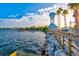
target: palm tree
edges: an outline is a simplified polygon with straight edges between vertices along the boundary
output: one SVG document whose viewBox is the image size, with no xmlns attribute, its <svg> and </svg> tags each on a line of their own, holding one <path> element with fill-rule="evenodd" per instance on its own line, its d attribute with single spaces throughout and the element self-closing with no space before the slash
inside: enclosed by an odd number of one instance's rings
<svg viewBox="0 0 79 59">
<path fill-rule="evenodd" d="M 79 32 L 79 3 L 71 3 L 69 4 L 70 8 L 74 10 L 74 16 L 76 24 L 76 31 Z"/>
<path fill-rule="evenodd" d="M 66 10 L 63 10 L 64 21 L 64 25 L 67 29 L 67 24 L 66 15 L 68 14 L 68 10 L 64 9 Z"/>
<path fill-rule="evenodd" d="M 62 9 L 63 8 L 59 8 L 56 13 L 57 13 L 58 19 L 58 26 L 60 29 L 60 16 Z"/>
</svg>

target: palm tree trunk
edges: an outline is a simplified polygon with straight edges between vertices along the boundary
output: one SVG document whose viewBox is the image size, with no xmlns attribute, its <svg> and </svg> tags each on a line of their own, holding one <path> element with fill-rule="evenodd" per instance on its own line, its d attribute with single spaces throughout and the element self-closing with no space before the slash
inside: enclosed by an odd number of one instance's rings
<svg viewBox="0 0 79 59">
<path fill-rule="evenodd" d="M 66 16 L 65 14 L 64 17 L 64 26 L 67 28 Z"/>
<path fill-rule="evenodd" d="M 60 30 L 60 15 L 58 15 L 58 26 Z"/>
<path fill-rule="evenodd" d="M 74 16 L 76 24 L 76 31 L 79 32 L 79 11 L 76 9 L 74 13 Z"/>
</svg>

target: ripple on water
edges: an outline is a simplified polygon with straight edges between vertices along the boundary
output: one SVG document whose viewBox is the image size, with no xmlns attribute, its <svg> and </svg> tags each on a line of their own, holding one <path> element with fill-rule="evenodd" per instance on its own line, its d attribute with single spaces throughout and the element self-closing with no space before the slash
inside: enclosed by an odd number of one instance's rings
<svg viewBox="0 0 79 59">
<path fill-rule="evenodd" d="M 20 32 L 16 31 L 2 30 L 4 31 L 0 30 L 0 55 L 8 55 L 10 52 L 15 51 L 17 50 L 19 54 L 17 55 L 22 55 L 26 54 L 25 55 L 29 54 L 27 55 L 32 55 L 32 54 L 34 55 L 39 54 L 37 53 L 41 51 L 39 51 L 40 49 L 41 47 L 42 49 L 44 42 L 45 44 L 45 33 L 41 32 L 37 31 L 39 32 L 33 31 L 35 32 L 30 31 L 32 32 L 28 31 Z M 40 34 L 41 34 L 41 35 L 40 36 Z M 24 54 L 23 54 L 23 53 L 24 53 Z"/>
</svg>

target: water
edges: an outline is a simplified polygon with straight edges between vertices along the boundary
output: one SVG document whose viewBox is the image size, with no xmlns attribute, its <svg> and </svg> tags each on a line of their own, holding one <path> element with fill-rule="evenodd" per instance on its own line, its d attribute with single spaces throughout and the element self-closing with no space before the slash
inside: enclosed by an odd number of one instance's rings
<svg viewBox="0 0 79 59">
<path fill-rule="evenodd" d="M 36 31 L 24 31 L 18 32 L 20 31 L 5 30 L 0 30 L 0 55 L 5 56 L 9 55 L 10 53 L 14 51 L 18 51 L 18 55 L 39 55 L 44 44 L 46 39 L 45 40 L 46 34 L 44 32 Z"/>
</svg>

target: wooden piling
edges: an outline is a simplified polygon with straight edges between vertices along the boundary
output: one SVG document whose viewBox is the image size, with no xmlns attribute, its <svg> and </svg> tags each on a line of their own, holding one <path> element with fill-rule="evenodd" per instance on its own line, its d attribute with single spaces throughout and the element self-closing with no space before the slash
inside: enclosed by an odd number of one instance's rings
<svg viewBox="0 0 79 59">
<path fill-rule="evenodd" d="M 62 38 L 62 48 L 64 51 L 64 36 L 62 36 L 61 40 Z"/>
<path fill-rule="evenodd" d="M 68 56 L 71 56 L 72 50 L 71 46 L 72 47 L 71 45 L 72 43 L 71 39 L 68 39 Z"/>
</svg>

